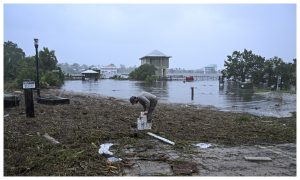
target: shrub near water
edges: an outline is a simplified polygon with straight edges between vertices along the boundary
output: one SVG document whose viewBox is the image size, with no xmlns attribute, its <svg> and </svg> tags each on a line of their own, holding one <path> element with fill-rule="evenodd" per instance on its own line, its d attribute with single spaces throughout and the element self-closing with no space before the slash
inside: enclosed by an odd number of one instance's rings
<svg viewBox="0 0 300 180">
<path fill-rule="evenodd" d="M 62 85 L 64 81 L 62 80 L 64 80 L 63 75 L 61 78 L 60 73 L 48 71 L 49 72 L 47 72 L 42 76 L 41 80 L 41 84 L 47 84 L 51 86 L 60 86 Z"/>
<path fill-rule="evenodd" d="M 151 81 L 154 75 L 155 75 L 156 67 L 155 69 L 154 65 L 146 64 L 145 64 L 141 65 L 141 66 L 130 73 L 129 76 L 130 79 L 146 81 L 147 79 L 147 81 Z"/>
</svg>

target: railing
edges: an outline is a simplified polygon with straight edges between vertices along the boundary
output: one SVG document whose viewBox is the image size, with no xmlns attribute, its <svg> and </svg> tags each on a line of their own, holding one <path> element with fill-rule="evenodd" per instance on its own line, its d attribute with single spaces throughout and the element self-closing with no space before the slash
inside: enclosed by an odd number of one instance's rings
<svg viewBox="0 0 300 180">
<path fill-rule="evenodd" d="M 206 80 L 219 80 L 219 78 L 221 75 L 220 73 L 212 74 L 205 74 L 191 73 L 187 74 L 189 73 L 185 73 L 181 74 L 168 74 L 165 78 L 165 80 L 171 80 L 169 81 L 176 80 L 182 81 L 186 80 L 186 77 L 192 76 L 194 80 L 201 80 L 199 81 Z"/>
</svg>

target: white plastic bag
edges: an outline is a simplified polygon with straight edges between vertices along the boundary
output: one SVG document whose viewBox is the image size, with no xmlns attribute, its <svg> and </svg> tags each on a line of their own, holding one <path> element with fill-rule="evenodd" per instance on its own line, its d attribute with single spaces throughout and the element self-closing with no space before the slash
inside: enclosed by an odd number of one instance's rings
<svg viewBox="0 0 300 180">
<path fill-rule="evenodd" d="M 101 154 L 113 155 L 113 153 L 109 151 L 109 148 L 114 144 L 110 143 L 105 143 L 107 144 L 101 144 L 100 147 L 99 152 L 98 150 L 99 154 Z"/>
</svg>

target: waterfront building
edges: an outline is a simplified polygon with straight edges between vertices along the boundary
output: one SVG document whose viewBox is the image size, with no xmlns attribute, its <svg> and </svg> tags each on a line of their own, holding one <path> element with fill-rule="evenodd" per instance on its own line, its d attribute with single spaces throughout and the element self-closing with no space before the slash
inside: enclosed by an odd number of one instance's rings
<svg viewBox="0 0 300 180">
<path fill-rule="evenodd" d="M 103 66 L 100 68 L 102 77 L 105 78 L 110 78 L 116 75 L 117 75 L 117 68 L 114 64 L 110 64 L 106 66 Z"/>
<path fill-rule="evenodd" d="M 204 70 L 205 74 L 210 74 L 217 73 L 217 65 L 216 64 L 212 64 L 210 65 L 206 65 L 208 66 L 204 67 Z"/>
<path fill-rule="evenodd" d="M 100 78 L 100 73 L 94 70 L 88 69 L 90 70 L 88 70 L 81 72 L 82 76 L 82 80 L 98 80 L 99 76 Z"/>
<path fill-rule="evenodd" d="M 155 66 L 157 70 L 156 71 L 155 75 L 161 78 L 165 78 L 167 74 L 167 70 L 169 67 L 169 58 L 171 58 L 171 56 L 168 56 L 161 52 L 157 50 L 153 50 L 153 51 L 146 55 L 140 58 L 141 62 L 141 65 L 146 64 L 150 64 Z"/>
</svg>

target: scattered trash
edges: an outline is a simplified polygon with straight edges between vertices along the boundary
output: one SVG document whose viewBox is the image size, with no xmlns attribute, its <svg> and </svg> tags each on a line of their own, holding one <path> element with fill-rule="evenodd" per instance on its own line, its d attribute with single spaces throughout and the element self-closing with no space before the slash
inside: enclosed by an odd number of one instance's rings
<svg viewBox="0 0 300 180">
<path fill-rule="evenodd" d="M 9 116 L 9 114 L 5 114 L 7 115 L 4 115 L 4 118 Z"/>
<path fill-rule="evenodd" d="M 101 144 L 98 153 L 99 151 L 99 154 L 103 155 L 109 158 L 106 160 L 111 163 L 122 161 L 122 159 L 117 157 L 114 157 L 112 152 L 109 151 L 109 148 L 114 144 L 110 143 L 104 143 L 106 144 Z"/>
<path fill-rule="evenodd" d="M 107 144 L 101 144 L 100 147 L 99 152 L 98 150 L 99 154 L 113 155 L 113 153 L 109 151 L 109 148 L 114 144 L 110 143 L 105 143 Z"/>
<path fill-rule="evenodd" d="M 203 143 L 199 143 L 197 144 L 193 144 L 194 146 L 204 149 L 211 147 L 211 144 Z"/>
<path fill-rule="evenodd" d="M 272 161 L 272 159 L 268 157 L 252 157 L 244 156 L 245 160 L 252 161 Z"/>
<path fill-rule="evenodd" d="M 53 144 L 60 144 L 60 142 L 59 142 L 55 139 L 52 137 L 47 134 L 49 133 L 46 133 L 42 136 L 44 137 L 48 140 Z"/>
<path fill-rule="evenodd" d="M 271 123 L 273 121 L 260 121 L 266 123 Z"/>
<path fill-rule="evenodd" d="M 107 159 L 108 161 L 113 163 L 114 162 L 118 162 L 123 160 L 120 158 L 114 157 L 110 157 Z"/>
<path fill-rule="evenodd" d="M 147 134 L 156 138 L 162 141 L 172 145 L 175 145 L 175 143 L 167 139 L 154 134 L 150 132 L 147 133 Z"/>
<path fill-rule="evenodd" d="M 92 141 L 91 145 L 96 148 L 97 148 L 96 144 L 93 142 Z"/>
</svg>

